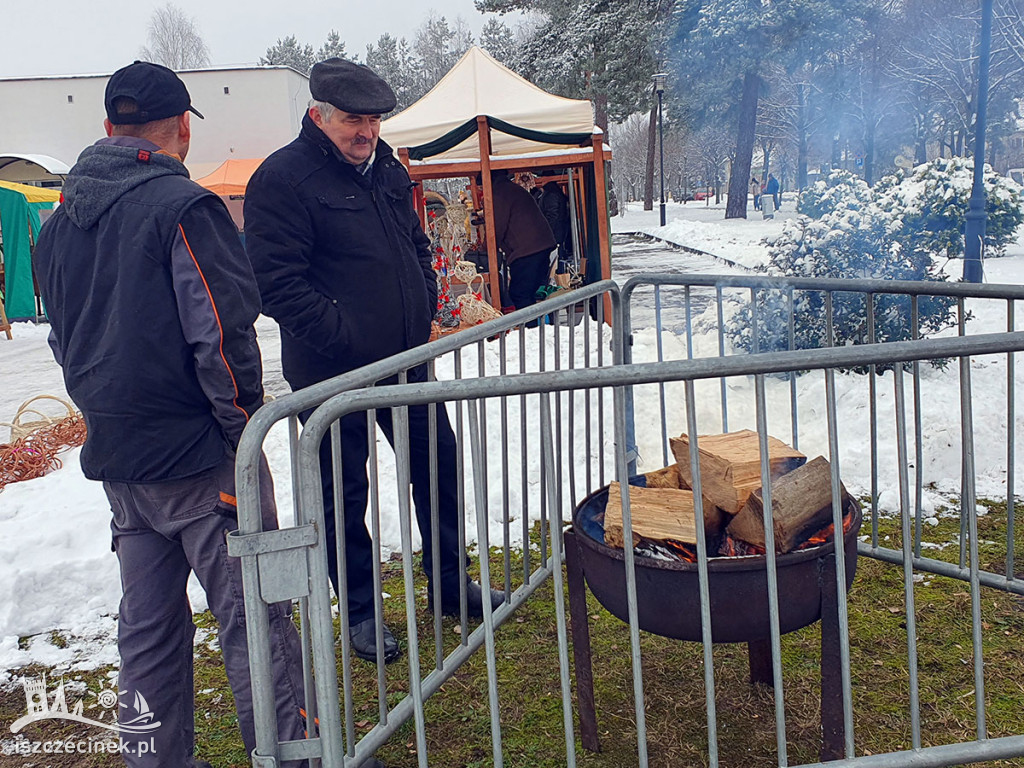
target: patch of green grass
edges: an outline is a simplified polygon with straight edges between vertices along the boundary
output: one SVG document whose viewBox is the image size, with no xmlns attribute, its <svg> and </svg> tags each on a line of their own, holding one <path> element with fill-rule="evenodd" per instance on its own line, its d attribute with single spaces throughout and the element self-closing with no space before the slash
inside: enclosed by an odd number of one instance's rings
<svg viewBox="0 0 1024 768">
<path fill-rule="evenodd" d="M 856 753 L 862 756 L 911 748 L 910 673 L 902 567 L 862 557 L 849 599 L 850 657 Z M 495 635 L 495 666 L 504 764 L 513 768 L 561 768 L 566 762 L 554 589 L 550 580 Z M 970 586 L 966 582 L 926 574 L 913 586 L 920 701 L 921 738 L 924 746 L 970 741 L 976 736 Z M 708 744 L 703 649 L 699 643 L 685 643 L 641 633 L 641 654 L 650 765 L 656 768 L 707 765 Z M 583 768 L 618 768 L 636 765 L 637 743 L 628 627 L 587 596 L 601 753 L 592 753 L 580 747 L 578 719 L 573 720 L 577 763 Z M 713 652 L 718 751 L 721 765 L 757 768 L 777 765 L 774 690 L 751 682 L 745 645 L 715 645 Z M 482 650 L 472 656 L 425 706 L 425 741 L 430 765 L 473 768 L 493 765 L 486 657 Z M 980 589 L 987 725 L 990 738 L 1024 733 L 1024 598 L 989 588 Z M 787 752 L 790 765 L 817 762 L 820 743 L 820 628 L 814 625 L 781 637 Z M 219 768 L 248 766 L 220 655 L 211 636 L 197 646 L 195 668 L 198 754 Z M 388 668 L 386 701 L 392 708 L 408 695 L 409 661 L 403 579 L 399 562 L 384 566 L 385 618 L 403 646 L 403 657 Z M 378 719 L 376 666 L 352 659 L 352 723 L 357 738 L 368 733 Z M 1005 566 L 1005 505 L 985 503 L 991 512 L 978 520 L 981 567 L 999 573 Z M 425 579 L 418 574 L 415 583 L 421 673 L 429 672 L 435 660 L 433 616 L 426 610 Z M 415 725 L 404 723 L 377 755 L 390 768 L 417 766 Z M 924 527 L 925 540 L 951 546 L 923 551 L 926 556 L 957 563 L 960 525 L 957 519 L 940 517 L 938 525 Z M 25 712 L 21 685 L 0 692 L 0 724 L 6 725 Z M 900 549 L 900 521 L 884 517 L 879 523 L 883 546 Z M 443 619 L 443 654 L 451 653 L 461 640 L 456 619 Z M 50 761 L 53 766 L 118 766 L 117 759 L 95 756 L 77 763 Z M 502 555 L 496 552 L 491 559 L 492 584 L 503 584 Z M 203 630 L 216 631 L 212 616 L 202 613 L 195 621 Z M 512 557 L 513 585 L 522 579 L 521 558 Z M 1024 553 L 1024 526 L 1018 526 L 1016 550 Z M 102 671 L 81 674 L 83 680 L 102 681 Z M 57 672 L 35 668 L 19 671 L 30 676 Z M 1019 761 L 989 761 L 986 766 L 1020 765 Z M 0 756 L 0 766 L 24 765 Z"/>
</svg>

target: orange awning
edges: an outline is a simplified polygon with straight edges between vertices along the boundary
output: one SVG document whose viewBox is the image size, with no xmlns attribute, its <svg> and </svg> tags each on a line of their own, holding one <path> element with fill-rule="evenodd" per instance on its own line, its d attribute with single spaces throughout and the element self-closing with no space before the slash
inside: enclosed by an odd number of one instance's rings
<svg viewBox="0 0 1024 768">
<path fill-rule="evenodd" d="M 196 180 L 199 185 L 219 195 L 225 196 L 232 195 L 244 195 L 248 180 L 261 164 L 264 159 L 229 159 L 222 163 L 218 168 L 208 175 Z"/>
</svg>

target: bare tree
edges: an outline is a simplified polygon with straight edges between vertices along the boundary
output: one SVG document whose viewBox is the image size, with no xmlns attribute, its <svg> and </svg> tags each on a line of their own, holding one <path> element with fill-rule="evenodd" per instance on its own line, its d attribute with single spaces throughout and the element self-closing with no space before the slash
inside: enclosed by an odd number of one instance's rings
<svg viewBox="0 0 1024 768">
<path fill-rule="evenodd" d="M 185 15 L 183 11 L 171 3 L 154 10 L 150 19 L 147 36 L 148 45 L 140 48 L 140 56 L 144 59 L 177 70 L 205 67 L 210 65 L 209 50 L 194 19 Z"/>
</svg>

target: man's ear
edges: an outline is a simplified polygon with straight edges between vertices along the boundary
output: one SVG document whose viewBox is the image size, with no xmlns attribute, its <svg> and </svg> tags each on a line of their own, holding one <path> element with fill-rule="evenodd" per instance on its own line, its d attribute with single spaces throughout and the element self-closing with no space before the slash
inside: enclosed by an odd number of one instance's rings
<svg viewBox="0 0 1024 768">
<path fill-rule="evenodd" d="M 190 112 L 186 112 L 179 116 L 178 125 L 178 136 L 179 140 L 187 145 L 189 143 L 191 135 L 190 122 Z"/>
<path fill-rule="evenodd" d="M 323 129 L 324 120 L 319 107 L 311 106 L 308 111 L 309 116 L 314 123 L 319 128 Z"/>
<path fill-rule="evenodd" d="M 112 137 L 113 125 L 109 119 L 105 118 L 103 122 L 104 129 L 107 137 Z"/>
</svg>

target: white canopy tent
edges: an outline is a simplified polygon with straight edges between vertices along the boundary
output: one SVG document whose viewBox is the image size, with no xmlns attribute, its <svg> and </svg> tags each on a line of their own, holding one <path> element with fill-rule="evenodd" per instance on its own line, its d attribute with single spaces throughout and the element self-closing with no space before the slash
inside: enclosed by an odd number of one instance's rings
<svg viewBox="0 0 1024 768">
<path fill-rule="evenodd" d="M 394 148 L 404 147 L 413 148 L 436 141 L 481 116 L 494 118 L 524 131 L 536 133 L 580 135 L 580 143 L 588 142 L 595 130 L 592 106 L 589 101 L 570 99 L 548 93 L 505 67 L 479 47 L 473 45 L 445 76 L 422 99 L 381 124 L 381 137 Z M 491 154 L 495 156 L 526 154 L 567 147 L 565 142 L 547 143 L 511 135 L 499 129 L 491 138 Z M 455 146 L 431 157 L 435 160 L 478 159 L 480 150 L 474 126 L 471 133 Z"/>
</svg>

